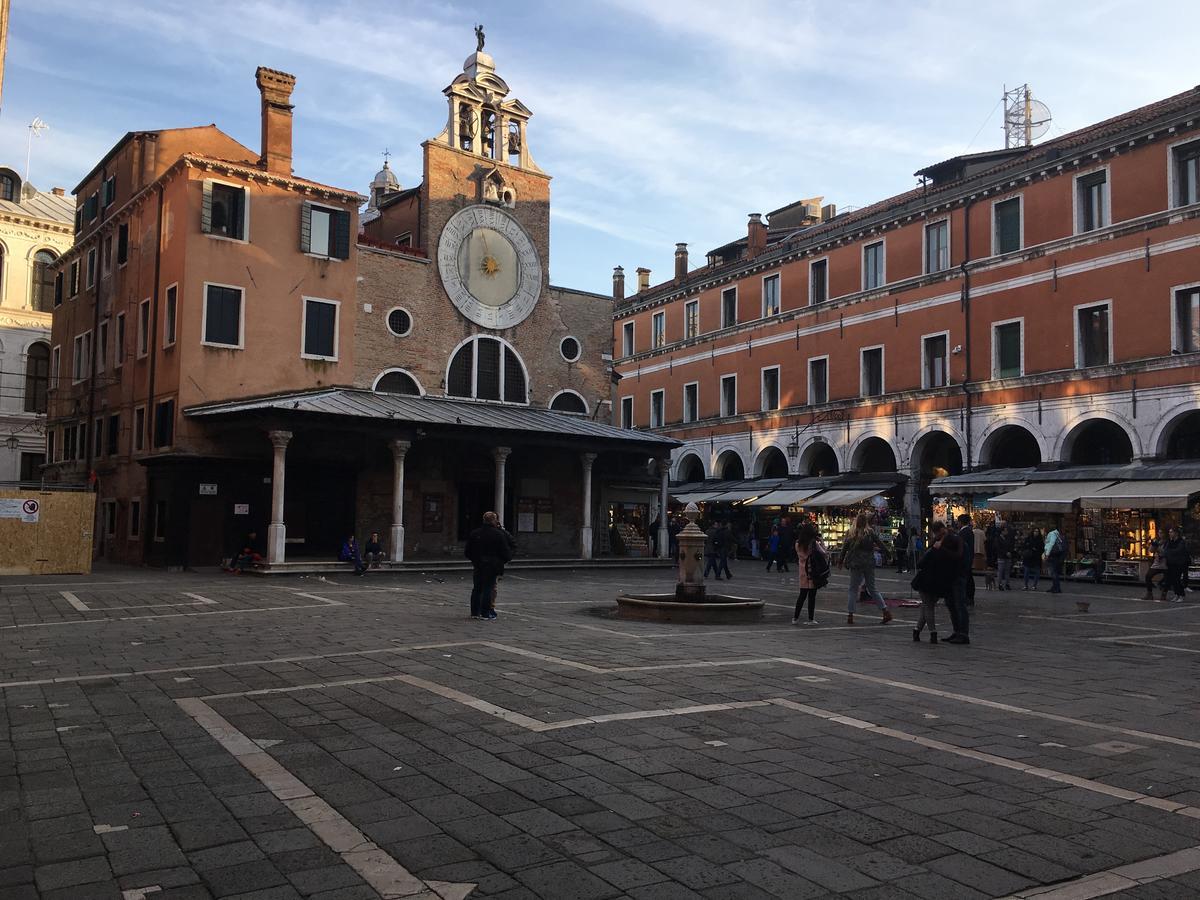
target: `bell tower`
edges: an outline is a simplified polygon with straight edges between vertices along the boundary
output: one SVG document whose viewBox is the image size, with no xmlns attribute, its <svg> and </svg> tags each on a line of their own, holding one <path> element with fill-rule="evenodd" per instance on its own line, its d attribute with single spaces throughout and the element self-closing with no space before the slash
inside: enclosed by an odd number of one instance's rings
<svg viewBox="0 0 1200 900">
<path fill-rule="evenodd" d="M 434 141 L 496 163 L 501 163 L 535 173 L 542 173 L 530 154 L 526 138 L 527 122 L 533 113 L 518 100 L 508 97 L 510 90 L 506 82 L 496 74 L 494 59 L 484 51 L 485 36 L 481 25 L 476 30 L 477 50 L 465 60 L 463 70 L 443 92 L 448 99 L 448 116 L 446 128 Z"/>
</svg>

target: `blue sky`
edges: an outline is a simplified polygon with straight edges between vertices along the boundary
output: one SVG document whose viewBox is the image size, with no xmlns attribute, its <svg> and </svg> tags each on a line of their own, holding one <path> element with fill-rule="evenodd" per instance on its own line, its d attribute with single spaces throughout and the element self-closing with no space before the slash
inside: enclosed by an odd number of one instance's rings
<svg viewBox="0 0 1200 900">
<path fill-rule="evenodd" d="M 187 0 L 14 0 L 0 126 L 0 160 L 23 168 L 28 123 L 37 114 L 52 126 L 35 144 L 31 180 L 40 187 L 73 186 L 125 131 L 214 123 L 253 149 L 259 146 L 258 98 L 252 74 L 259 63 L 296 74 L 295 167 L 298 175 L 365 192 L 385 146 L 405 187 L 420 179 L 419 143 L 440 131 L 446 115 L 442 92 L 474 49 L 473 24 L 483 21 L 499 72 L 533 113 L 528 143 L 539 164 L 553 176 L 551 279 L 559 284 L 607 293 L 613 265 L 651 267 L 655 282 L 670 275 L 675 241 L 688 241 L 695 266 L 707 250 L 743 233 L 747 213 L 769 211 L 797 199 L 821 195 L 839 207 L 860 206 L 912 187 L 915 169 L 961 152 L 1002 146 L 998 102 L 1003 86 L 1028 82 L 1056 116 L 1050 137 L 1194 86 L 1200 77 L 1185 48 L 1200 30 L 1200 4 L 1193 2 L 888 2 L 791 2 L 787 0 L 598 0 L 594 2 L 424 2 L 361 0 Z"/>
</svg>

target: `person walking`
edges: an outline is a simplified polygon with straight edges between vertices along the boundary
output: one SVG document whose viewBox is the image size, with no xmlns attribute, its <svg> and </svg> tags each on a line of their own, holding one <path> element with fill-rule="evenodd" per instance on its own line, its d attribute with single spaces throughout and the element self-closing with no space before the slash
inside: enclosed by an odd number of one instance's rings
<svg viewBox="0 0 1200 900">
<path fill-rule="evenodd" d="M 815 603 L 817 591 L 828 583 L 830 569 L 827 550 L 819 539 L 815 526 L 807 521 L 799 526 L 795 547 L 797 561 L 799 590 L 792 624 L 798 624 L 802 610 L 807 602 L 807 625 L 814 626 L 818 624 L 815 618 Z"/>
<path fill-rule="evenodd" d="M 772 565 L 777 564 L 778 560 L 780 541 L 779 525 L 772 525 L 767 542 L 766 557 L 767 564 L 766 571 L 770 573 Z"/>
<path fill-rule="evenodd" d="M 731 580 L 733 576 L 730 570 L 729 563 L 730 554 L 736 554 L 736 544 L 732 529 L 728 522 L 723 522 L 719 526 L 717 548 L 717 558 L 720 571 L 724 572 L 726 580 Z"/>
<path fill-rule="evenodd" d="M 917 624 L 913 631 L 913 641 L 919 642 L 925 626 L 929 628 L 931 645 L 938 643 L 935 613 L 938 598 L 949 603 L 953 595 L 960 565 L 961 542 L 957 535 L 946 530 L 941 522 L 933 524 L 931 536 L 931 546 L 918 563 L 912 585 L 920 594 L 922 605 Z"/>
<path fill-rule="evenodd" d="M 997 566 L 997 590 L 1011 590 L 1011 572 L 1016 551 L 1015 542 L 1015 535 L 1010 524 L 1006 521 L 1001 527 L 996 538 Z"/>
<path fill-rule="evenodd" d="M 1041 565 L 1044 546 L 1044 538 L 1040 529 L 1035 527 L 1025 538 L 1021 546 L 1021 554 L 1024 572 L 1024 583 L 1023 590 L 1037 590 L 1041 575 Z"/>
<path fill-rule="evenodd" d="M 923 556 L 926 549 L 924 539 L 921 535 L 919 530 L 915 525 L 909 529 L 909 546 L 907 567 L 909 571 L 915 570 L 916 562 Z"/>
<path fill-rule="evenodd" d="M 499 525 L 499 517 L 494 511 L 484 512 L 482 525 L 471 532 L 464 548 L 464 555 L 471 561 L 473 568 L 473 584 L 470 601 L 472 619 L 487 619 L 498 577 L 503 573 L 505 564 L 511 560 L 512 553 L 508 539 Z"/>
<path fill-rule="evenodd" d="M 1062 592 L 1060 580 L 1066 551 L 1065 542 L 1057 525 L 1051 527 L 1050 531 L 1046 534 L 1043 549 L 1043 555 L 1046 561 L 1052 582 L 1048 592 L 1057 594 Z"/>
<path fill-rule="evenodd" d="M 974 579 L 973 571 L 975 535 L 970 516 L 964 513 L 958 517 L 958 528 L 957 535 L 962 544 L 958 560 L 958 572 L 955 582 L 952 600 L 948 602 L 954 633 L 947 639 L 948 643 L 969 644 L 969 606 L 973 596 Z"/>
<path fill-rule="evenodd" d="M 705 554 L 706 564 L 703 577 L 708 578 L 710 570 L 715 576 L 716 580 L 721 580 L 721 571 L 719 563 L 717 546 L 720 539 L 720 529 L 718 523 L 713 522 L 705 532 Z"/>
<path fill-rule="evenodd" d="M 1166 567 L 1166 572 L 1162 589 L 1165 596 L 1167 590 L 1171 590 L 1174 594 L 1171 602 L 1182 602 L 1185 596 L 1187 579 L 1191 558 L 1187 545 L 1178 529 L 1172 526 L 1168 528 L 1166 540 L 1163 546 L 1163 555 Z"/>
<path fill-rule="evenodd" d="M 893 618 L 881 593 L 875 587 L 875 555 L 882 545 L 876 533 L 870 527 L 866 513 L 859 513 L 844 542 L 839 566 L 849 570 L 850 580 L 848 591 L 847 624 L 854 625 L 854 614 L 860 588 L 865 587 L 868 596 L 874 598 L 882 612 L 881 624 L 887 624 Z"/>
<path fill-rule="evenodd" d="M 1154 579 L 1158 577 L 1161 594 L 1159 599 L 1164 602 L 1167 600 L 1167 577 L 1166 573 L 1167 567 L 1163 552 L 1164 540 L 1155 538 L 1150 543 L 1150 552 L 1151 562 L 1145 578 L 1145 585 L 1146 591 L 1145 600 L 1150 601 L 1154 600 Z"/>
<path fill-rule="evenodd" d="M 779 528 L 780 541 L 776 563 L 777 572 L 790 572 L 790 563 L 796 539 L 796 533 L 788 517 L 784 517 L 781 522 Z"/>
<path fill-rule="evenodd" d="M 897 574 L 903 574 L 906 570 L 906 564 L 908 560 L 909 552 L 909 538 L 907 526 L 902 525 L 897 528 L 892 541 Z"/>
</svg>

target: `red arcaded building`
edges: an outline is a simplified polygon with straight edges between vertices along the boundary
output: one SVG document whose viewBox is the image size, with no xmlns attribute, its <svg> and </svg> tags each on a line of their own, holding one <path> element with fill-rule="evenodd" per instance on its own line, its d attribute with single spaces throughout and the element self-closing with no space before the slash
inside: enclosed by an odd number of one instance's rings
<svg viewBox="0 0 1200 900">
<path fill-rule="evenodd" d="M 1148 538 L 1175 521 L 1194 533 L 1200 507 L 1200 268 L 1200 87 L 1039 145 L 965 155 L 916 172 L 921 184 L 905 193 L 842 215 L 816 198 L 751 217 L 744 237 L 709 252 L 704 266 L 690 268 L 686 244 L 677 245 L 675 278 L 652 287 L 641 269 L 637 292 L 626 297 L 623 270 L 614 271 L 615 421 L 682 440 L 671 459 L 675 498 L 724 501 L 777 514 L 805 509 L 836 533 L 860 504 L 892 509 L 888 525 L 916 525 L 959 508 L 1003 510 L 1017 519 L 1068 513 L 1076 558 L 1143 556 Z M 1164 497 L 1143 497 L 1149 480 Z"/>
</svg>

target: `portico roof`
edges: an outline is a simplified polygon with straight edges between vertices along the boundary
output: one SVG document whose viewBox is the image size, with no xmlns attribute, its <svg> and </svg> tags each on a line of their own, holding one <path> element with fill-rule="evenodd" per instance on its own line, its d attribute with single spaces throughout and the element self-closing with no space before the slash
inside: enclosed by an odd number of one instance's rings
<svg viewBox="0 0 1200 900">
<path fill-rule="evenodd" d="M 660 454 L 681 445 L 677 440 L 647 432 L 620 428 L 582 416 L 523 405 L 382 393 L 363 389 L 331 388 L 188 407 L 183 414 L 194 419 L 226 418 L 259 413 L 275 413 L 285 416 L 315 416 L 345 419 L 386 421 L 417 426 L 444 426 L 448 429 L 486 430 L 599 442 L 625 445 L 628 449 L 643 448 Z"/>
</svg>

